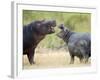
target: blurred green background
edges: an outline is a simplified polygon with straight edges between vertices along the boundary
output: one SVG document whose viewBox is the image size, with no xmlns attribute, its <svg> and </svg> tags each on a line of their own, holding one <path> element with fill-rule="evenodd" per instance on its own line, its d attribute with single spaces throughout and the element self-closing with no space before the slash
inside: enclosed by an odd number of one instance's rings
<svg viewBox="0 0 100 80">
<path fill-rule="evenodd" d="M 47 19 L 51 20 L 49 19 L 55 19 L 57 23 L 57 26 L 62 23 L 71 30 L 73 31 L 80 32 L 91 32 L 91 14 L 89 13 L 85 13 L 69 12 L 60 12 L 44 11 L 39 11 L 27 10 L 23 10 L 23 25 L 27 24 L 35 20 L 40 20 L 44 19 L 49 20 Z M 48 35 L 39 43 L 38 48 L 46 48 L 57 49 L 55 48 L 59 49 L 60 47 L 65 45 L 64 41 L 56 36 L 56 34 L 60 31 L 56 26 L 55 31 L 57 31 L 53 34 Z"/>
</svg>

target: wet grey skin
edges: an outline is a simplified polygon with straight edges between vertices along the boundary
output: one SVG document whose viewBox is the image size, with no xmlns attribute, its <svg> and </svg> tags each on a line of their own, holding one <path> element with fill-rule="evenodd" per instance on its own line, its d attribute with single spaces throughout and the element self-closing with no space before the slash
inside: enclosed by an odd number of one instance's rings
<svg viewBox="0 0 100 80">
<path fill-rule="evenodd" d="M 82 33 L 84 32 L 74 32 L 68 29 L 69 28 L 64 28 L 66 27 L 62 24 L 60 25 L 59 26 L 59 27 L 61 31 L 56 35 L 60 38 L 63 39 L 68 46 L 69 53 L 71 58 L 70 63 L 71 64 L 75 63 L 74 62 L 74 60 L 75 56 L 79 58 L 80 62 L 85 63 L 87 63 L 89 58 L 90 56 L 91 58 L 91 34 L 87 32 Z"/>
</svg>

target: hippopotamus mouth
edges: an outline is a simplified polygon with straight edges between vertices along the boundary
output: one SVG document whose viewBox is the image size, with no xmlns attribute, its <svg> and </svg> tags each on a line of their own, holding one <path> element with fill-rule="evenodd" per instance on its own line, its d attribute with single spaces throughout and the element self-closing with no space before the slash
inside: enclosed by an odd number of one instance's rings
<svg viewBox="0 0 100 80">
<path fill-rule="evenodd" d="M 56 26 L 56 21 L 54 20 L 52 21 L 51 21 L 48 31 L 49 31 L 49 35 L 50 34 L 55 32 L 55 29 L 54 29 Z"/>
<path fill-rule="evenodd" d="M 56 32 L 55 31 L 54 27 L 56 26 L 52 26 L 50 27 L 51 31 L 50 29 L 51 33 L 52 33 Z"/>
</svg>

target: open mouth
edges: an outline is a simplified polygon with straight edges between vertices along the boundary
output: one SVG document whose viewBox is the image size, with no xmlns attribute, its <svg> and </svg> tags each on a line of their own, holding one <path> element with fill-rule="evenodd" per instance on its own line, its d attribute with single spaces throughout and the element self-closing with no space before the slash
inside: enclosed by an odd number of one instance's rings
<svg viewBox="0 0 100 80">
<path fill-rule="evenodd" d="M 54 26 L 53 28 L 51 25 L 50 30 L 51 28 L 51 32 L 55 32 Z"/>
<path fill-rule="evenodd" d="M 54 31 L 55 33 L 55 29 L 54 28 L 56 27 L 56 23 L 54 21 L 54 24 L 50 27 L 53 33 Z"/>
<path fill-rule="evenodd" d="M 50 34 L 55 32 L 54 27 L 50 26 L 52 27 L 49 27 L 48 32 Z"/>
</svg>

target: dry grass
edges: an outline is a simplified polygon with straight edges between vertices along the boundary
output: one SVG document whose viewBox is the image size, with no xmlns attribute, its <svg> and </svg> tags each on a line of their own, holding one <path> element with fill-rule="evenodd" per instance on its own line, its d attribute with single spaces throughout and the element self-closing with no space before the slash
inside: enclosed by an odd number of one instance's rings
<svg viewBox="0 0 100 80">
<path fill-rule="evenodd" d="M 23 69 L 27 69 L 42 68 L 53 68 L 68 67 L 79 67 L 86 66 L 90 66 L 91 59 L 90 61 L 89 59 L 89 62 L 85 64 L 84 63 L 80 63 L 78 58 L 75 57 L 75 61 L 74 64 L 69 64 L 70 60 L 70 58 L 69 53 L 64 50 L 45 50 L 41 49 L 43 50 L 36 50 L 35 57 L 34 56 L 35 62 L 35 64 L 31 65 L 29 63 L 26 55 L 24 56 L 23 57 Z"/>
</svg>

